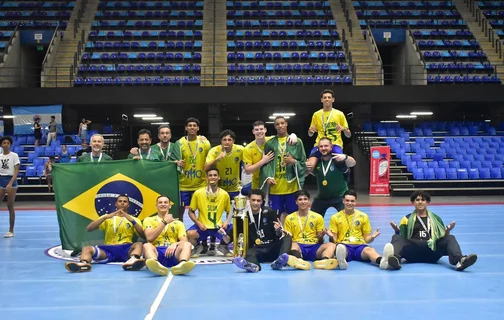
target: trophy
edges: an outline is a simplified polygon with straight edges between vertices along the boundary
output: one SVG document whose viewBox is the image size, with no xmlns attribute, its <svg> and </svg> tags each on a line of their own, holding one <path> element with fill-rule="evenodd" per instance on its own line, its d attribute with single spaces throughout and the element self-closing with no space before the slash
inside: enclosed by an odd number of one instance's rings
<svg viewBox="0 0 504 320">
<path fill-rule="evenodd" d="M 239 194 L 232 200 L 233 222 L 233 254 L 235 257 L 238 256 L 245 257 L 247 252 L 248 244 L 248 231 L 249 217 L 247 211 L 247 198 L 241 192 L 243 186 L 241 181 L 238 182 Z M 238 234 L 238 222 L 241 218 L 243 226 L 243 230 L 242 233 Z"/>
</svg>

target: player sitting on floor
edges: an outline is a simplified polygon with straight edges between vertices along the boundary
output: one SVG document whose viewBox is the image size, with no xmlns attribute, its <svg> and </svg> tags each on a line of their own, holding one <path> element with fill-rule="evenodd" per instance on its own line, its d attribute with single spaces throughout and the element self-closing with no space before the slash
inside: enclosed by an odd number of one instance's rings
<svg viewBox="0 0 504 320">
<path fill-rule="evenodd" d="M 87 231 L 91 232 L 97 229 L 104 231 L 105 235 L 104 245 L 92 246 L 83 247 L 79 262 L 68 262 L 64 265 L 69 272 L 81 272 L 92 271 L 91 262 L 94 261 L 99 263 L 118 262 L 125 262 L 122 266 L 124 270 L 139 270 L 144 267 L 145 263 L 144 259 L 141 259 L 142 253 L 142 243 L 138 242 L 132 243 L 134 234 L 144 237 L 144 232 L 140 220 L 131 216 L 127 212 L 129 205 L 129 199 L 127 195 L 119 195 L 115 203 L 117 210 L 111 213 L 103 215 L 98 219 L 90 223 L 87 227 Z"/>
<path fill-rule="evenodd" d="M 170 268 L 173 275 L 187 274 L 194 268 L 195 263 L 189 260 L 191 253 L 192 246 L 187 239 L 185 226 L 181 221 L 175 220 L 169 212 L 171 208 L 171 202 L 169 198 L 165 196 L 158 196 L 156 203 L 158 214 L 154 216 L 144 219 L 143 224 L 145 231 L 146 238 L 149 243 L 144 243 L 144 256 L 147 260 L 146 261 L 147 268 L 152 272 L 159 275 L 166 276 Z"/>
</svg>

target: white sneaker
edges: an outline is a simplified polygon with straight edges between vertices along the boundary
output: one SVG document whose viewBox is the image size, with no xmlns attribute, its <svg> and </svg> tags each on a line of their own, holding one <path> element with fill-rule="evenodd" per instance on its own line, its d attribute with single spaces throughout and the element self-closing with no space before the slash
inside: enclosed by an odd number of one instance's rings
<svg viewBox="0 0 504 320">
<path fill-rule="evenodd" d="M 394 255 L 394 248 L 392 244 L 391 243 L 387 243 L 384 248 L 381 261 L 379 266 L 381 270 L 388 270 L 389 268 L 389 266 L 388 261 L 390 257 Z"/>
<path fill-rule="evenodd" d="M 347 249 L 345 245 L 343 244 L 338 244 L 336 248 L 336 259 L 337 259 L 340 270 L 345 270 L 348 268 L 348 264 L 346 260 L 347 256 Z"/>
</svg>

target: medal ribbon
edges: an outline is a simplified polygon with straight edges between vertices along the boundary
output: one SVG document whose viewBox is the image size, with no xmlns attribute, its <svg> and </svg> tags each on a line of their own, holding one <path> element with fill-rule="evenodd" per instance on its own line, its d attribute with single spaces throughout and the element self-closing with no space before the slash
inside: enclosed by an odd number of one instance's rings
<svg viewBox="0 0 504 320">
<path fill-rule="evenodd" d="M 102 158 L 103 153 L 100 152 L 100 155 L 97 161 L 98 162 L 100 162 Z M 93 154 L 91 152 L 90 157 L 90 161 L 93 162 L 94 162 L 93 158 Z"/>
<path fill-rule="evenodd" d="M 419 221 L 423 228 L 429 235 L 430 237 L 430 220 L 428 216 L 427 217 L 427 227 L 421 218 L 417 214 L 417 220 Z"/>
<path fill-rule="evenodd" d="M 114 216 L 113 219 L 113 229 L 114 233 L 118 233 L 117 232 L 122 223 L 125 218 L 124 217 L 120 219 L 119 225 L 116 226 L 116 216 Z"/>
<path fill-rule="evenodd" d="M 299 212 L 298 215 L 298 220 L 300 228 L 302 228 L 301 231 L 303 237 L 304 239 L 304 232 L 308 219 L 309 221 L 310 213 L 308 213 L 307 217 L 306 215 L 306 219 L 303 226 L 301 220 L 301 219 L 299 215 Z"/>
<path fill-rule="evenodd" d="M 149 159 L 151 152 L 151 148 L 149 148 L 149 150 L 146 156 L 146 160 L 150 160 Z M 140 159 L 144 160 L 143 159 L 143 157 L 140 150 L 139 149 L 139 154 L 138 152 Z"/>
<path fill-rule="evenodd" d="M 322 170 L 324 178 L 325 179 L 328 172 L 332 164 L 332 160 L 331 159 L 328 163 L 328 165 L 325 169 L 324 166 L 324 162 L 322 159 L 321 162 Z"/>
<path fill-rule="evenodd" d="M 259 230 L 261 222 L 261 219 L 262 209 L 259 209 L 258 218 L 258 220 L 257 225 L 254 216 L 254 215 L 250 210 L 249 212 L 249 216 L 255 227 L 256 231 L 256 233 L 260 239 L 260 234 Z"/>
<path fill-rule="evenodd" d="M 322 121 L 324 136 L 328 135 L 327 134 L 326 132 L 327 126 L 334 110 L 335 109 L 332 109 L 327 119 L 324 124 L 324 111 L 322 111 Z"/>
<path fill-rule="evenodd" d="M 195 150 L 194 152 L 191 146 L 191 145 L 187 135 L 186 139 L 188 143 L 187 142 L 191 155 L 191 160 L 192 158 L 194 162 L 193 165 L 196 165 L 196 156 L 198 149 L 199 144 L 199 140 L 197 136 L 196 139 L 196 143 Z"/>
<path fill-rule="evenodd" d="M 169 142 L 168 144 L 167 151 L 166 157 L 161 147 L 161 145 L 159 145 L 160 151 L 165 161 L 167 161 L 171 154 L 170 150 L 171 142 Z"/>
</svg>

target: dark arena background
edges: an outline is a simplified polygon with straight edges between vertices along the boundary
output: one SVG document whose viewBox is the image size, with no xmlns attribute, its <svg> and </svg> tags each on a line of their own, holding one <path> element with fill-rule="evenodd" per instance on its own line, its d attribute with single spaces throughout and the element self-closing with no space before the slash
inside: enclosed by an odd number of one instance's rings
<svg viewBox="0 0 504 320">
<path fill-rule="evenodd" d="M 0 319 L 64 319 L 94 313 L 105 319 L 157 319 L 188 316 L 198 318 L 232 317 L 273 319 L 280 317 L 316 318 L 336 311 L 335 317 L 383 319 L 401 315 L 414 319 L 470 319 L 476 317 L 495 317 L 504 312 L 504 292 L 502 235 L 504 226 L 504 69 L 504 1 L 455 0 L 451 1 L 282 1 L 76 0 L 0 1 L 0 116 L 3 126 L 2 135 L 14 138 L 11 150 L 19 155 L 20 165 L 16 203 L 16 237 L 0 241 Z M 213 146 L 219 145 L 219 132 L 230 128 L 236 135 L 236 144 L 243 145 L 253 141 L 252 122 L 264 120 L 269 135 L 277 134 L 273 125 L 274 114 L 288 114 L 288 132 L 297 134 L 308 153 L 316 139 L 307 135 L 313 113 L 322 108 L 320 93 L 325 89 L 334 90 L 334 108 L 344 112 L 353 136 L 344 139 L 344 153 L 354 157 L 357 164 L 351 171 L 350 188 L 358 192 L 357 208 L 369 215 L 373 229 L 380 228 L 381 234 L 372 245 L 380 254 L 394 233 L 389 224 L 414 211 L 409 195 L 420 188 L 433 196 L 430 208 L 447 223 L 458 222 L 452 234 L 457 237 L 464 254 L 478 253 L 478 263 L 462 273 L 454 272 L 445 256 L 436 264 L 405 264 L 400 271 L 384 271 L 363 262 L 351 262 L 348 270 L 273 271 L 267 263 L 258 274 L 245 274 L 223 256 L 198 258 L 195 270 L 188 276 L 153 277 L 148 271 L 124 272 L 117 264 L 93 266 L 92 273 L 70 274 L 64 269 L 64 260 L 76 259 L 61 249 L 54 192 L 48 186 L 43 168 L 50 156 L 58 156 L 60 146 L 66 144 L 74 162 L 82 144 L 78 134 L 80 120 L 89 119 L 88 134 L 99 133 L 105 137 L 104 151 L 116 160 L 127 158 L 130 148 L 136 147 L 138 130 L 149 129 L 156 144 L 159 124 L 169 123 L 173 142 L 186 135 L 185 120 L 193 116 L 201 121 L 199 134 L 206 136 Z M 46 147 L 46 131 L 39 146 L 35 146 L 33 132 L 16 133 L 16 126 L 26 126 L 16 108 L 60 106 L 58 144 Z M 371 147 L 390 146 L 390 196 L 370 197 Z M 9 225 L 6 195 L 0 210 L 0 227 L 7 232 Z M 318 190 L 314 176 L 307 177 L 305 187 L 314 196 Z M 325 216 L 326 229 L 335 210 L 331 208 Z M 188 218 L 183 221 L 187 228 L 193 224 Z"/>
</svg>

